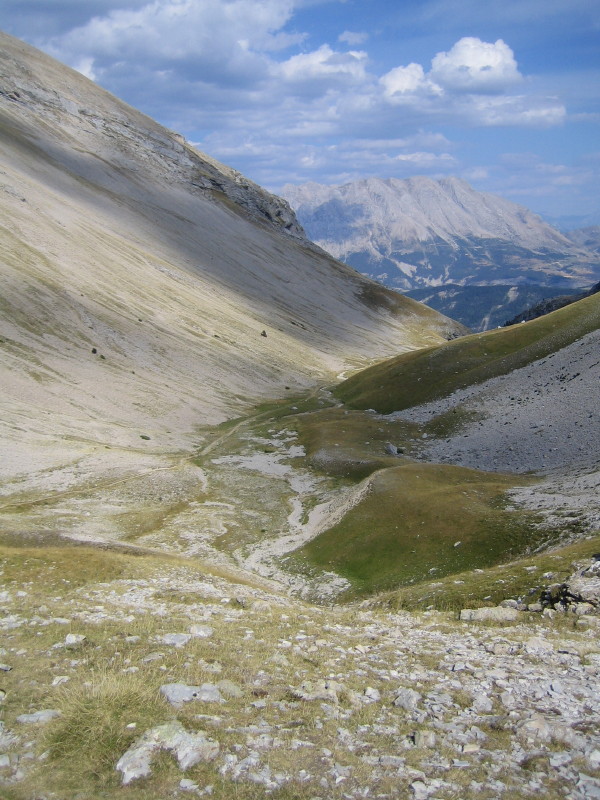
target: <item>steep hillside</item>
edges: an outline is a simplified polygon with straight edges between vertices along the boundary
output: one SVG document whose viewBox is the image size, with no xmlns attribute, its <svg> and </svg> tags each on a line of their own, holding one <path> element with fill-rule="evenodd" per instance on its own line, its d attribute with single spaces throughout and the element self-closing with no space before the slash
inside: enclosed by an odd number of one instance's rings
<svg viewBox="0 0 600 800">
<path fill-rule="evenodd" d="M 36 472 L 54 488 L 70 486 L 103 462 L 118 470 L 142 463 L 147 454 L 191 448 L 194 431 L 240 413 L 258 400 L 306 389 L 375 358 L 441 340 L 458 329 L 453 323 L 362 278 L 309 243 L 286 203 L 273 197 L 232 170 L 195 151 L 181 138 L 114 98 L 87 79 L 23 43 L 2 34 L 0 41 L 0 237 L 2 244 L 2 477 L 35 483 Z M 50 470 L 78 462 L 61 477 Z M 4 484 L 2 492 L 9 493 L 16 487 Z"/>
<path fill-rule="evenodd" d="M 372 408 L 382 413 L 397 411 L 449 396 L 456 391 L 511 372 L 558 351 L 600 327 L 600 295 L 593 295 L 586 299 L 524 325 L 496 330 L 466 337 L 441 347 L 428 348 L 383 362 L 359 373 L 338 386 L 334 391 L 337 397 L 356 408 Z"/>
<path fill-rule="evenodd" d="M 568 239 L 575 243 L 577 246 L 585 248 L 590 251 L 597 253 L 600 253 L 600 226 L 596 225 L 586 227 L 572 230 L 565 233 Z"/>
<path fill-rule="evenodd" d="M 300 186 L 286 185 L 282 191 L 310 236 L 329 252 L 386 285 L 403 290 L 446 284 L 536 284 L 578 286 L 592 283 L 600 274 L 598 254 L 577 245 L 525 208 L 492 194 L 477 192 L 463 180 L 449 177 L 438 181 L 421 176 L 405 180 L 371 178 L 339 186 L 327 186 L 311 183 Z"/>
</svg>

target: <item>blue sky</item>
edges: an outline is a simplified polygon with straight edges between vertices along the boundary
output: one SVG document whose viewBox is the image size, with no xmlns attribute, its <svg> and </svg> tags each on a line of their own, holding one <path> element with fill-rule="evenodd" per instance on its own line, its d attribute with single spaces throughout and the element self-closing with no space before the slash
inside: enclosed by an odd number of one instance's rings
<svg viewBox="0 0 600 800">
<path fill-rule="evenodd" d="M 600 223 L 600 0 L 250 0 L 1 0 L 0 27 L 73 66 L 121 98 L 183 134 L 198 147 L 275 192 L 286 183 L 316 182 L 338 184 L 369 176 L 393 177 L 458 175 L 480 190 L 495 192 L 551 218 L 572 219 L 574 225 Z"/>
</svg>

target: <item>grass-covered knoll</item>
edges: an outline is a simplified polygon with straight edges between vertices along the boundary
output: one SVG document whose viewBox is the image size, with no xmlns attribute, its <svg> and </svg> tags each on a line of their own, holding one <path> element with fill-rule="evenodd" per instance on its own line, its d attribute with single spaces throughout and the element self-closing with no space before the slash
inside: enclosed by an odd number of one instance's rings
<svg viewBox="0 0 600 800">
<path fill-rule="evenodd" d="M 375 599 L 374 603 L 388 608 L 414 610 L 433 607 L 443 610 L 458 610 L 467 607 L 493 606 L 508 598 L 520 600 L 526 603 L 536 602 L 539 598 L 541 591 L 551 584 L 562 582 L 574 572 L 577 562 L 584 561 L 600 551 L 600 535 L 593 535 L 581 541 L 556 548 L 551 548 L 527 557 L 489 568 L 472 570 L 425 582 L 416 587 L 405 587 L 385 593 Z"/>
<path fill-rule="evenodd" d="M 407 353 L 369 368 L 353 376 L 334 389 L 334 395 L 350 406 L 356 408 L 372 408 L 382 413 L 390 413 L 444 397 L 456 390 L 508 373 L 563 348 L 600 326 L 600 295 L 597 294 L 530 322 L 460 338 L 445 344 Z"/>
<path fill-rule="evenodd" d="M 532 514 L 506 509 L 503 501 L 504 493 L 518 482 L 515 477 L 438 464 L 407 463 L 400 466 L 380 471 L 372 477 L 369 493 L 336 524 L 296 551 L 292 557 L 297 564 L 303 561 L 314 567 L 338 572 L 352 582 L 351 596 L 363 595 L 482 567 L 488 567 L 527 552 L 546 541 L 549 534 L 536 531 L 534 524 L 536 517 Z"/>
<path fill-rule="evenodd" d="M 359 411 L 351 411 L 341 408 L 329 408 L 314 413 L 301 415 L 289 421 L 288 427 L 294 428 L 298 435 L 298 443 L 304 447 L 306 454 L 306 464 L 318 472 L 355 481 L 361 480 L 379 469 L 398 466 L 398 457 L 386 451 L 386 445 L 390 444 L 400 449 L 402 454 L 409 455 L 412 451 L 415 438 L 420 430 L 418 425 L 399 420 L 388 420 Z"/>
</svg>

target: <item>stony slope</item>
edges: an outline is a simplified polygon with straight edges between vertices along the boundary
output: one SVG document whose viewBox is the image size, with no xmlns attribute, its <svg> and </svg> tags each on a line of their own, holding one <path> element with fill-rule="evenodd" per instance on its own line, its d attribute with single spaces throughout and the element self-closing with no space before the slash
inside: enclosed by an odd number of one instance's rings
<svg viewBox="0 0 600 800">
<path fill-rule="evenodd" d="M 556 611 L 535 612 L 495 609 L 498 621 L 457 621 L 451 614 L 432 611 L 416 614 L 373 608 L 318 608 L 278 596 L 264 586 L 235 583 L 235 575 L 215 575 L 191 561 L 59 547 L 0 549 L 6 589 L 0 594 L 4 717 L 0 725 L 0 791 L 7 800 L 32 800 L 43 797 L 145 800 L 155 798 L 211 797 L 216 800 L 273 798 L 359 800 L 366 797 L 449 800 L 498 797 L 590 800 L 600 792 L 598 616 Z M 535 563 L 512 564 L 513 572 L 535 575 Z M 554 581 L 563 579 L 563 568 L 559 560 L 549 567 Z"/>
<path fill-rule="evenodd" d="M 2 492 L 44 480 L 51 489 L 69 486 L 105 462 L 119 470 L 147 462 L 148 454 L 189 448 L 197 426 L 211 425 L 239 413 L 258 400 L 304 389 L 368 360 L 434 342 L 456 330 L 454 323 L 373 285 L 307 242 L 289 207 L 233 171 L 191 148 L 179 137 L 113 97 L 88 80 L 23 43 L 2 34 L 0 41 L 0 236 L 2 243 L 2 325 L 3 478 L 24 480 Z M 60 477 L 53 469 L 77 463 Z"/>
<path fill-rule="evenodd" d="M 449 283 L 464 284 L 537 284 L 573 286 L 589 285 L 600 276 L 600 263 L 596 253 L 572 241 L 525 208 L 495 195 L 476 191 L 464 181 L 456 178 L 434 179 L 415 177 L 404 180 L 371 178 L 339 186 L 327 186 L 311 183 L 300 186 L 288 185 L 282 190 L 311 237 L 332 254 L 389 286 L 405 290 Z"/>
</svg>

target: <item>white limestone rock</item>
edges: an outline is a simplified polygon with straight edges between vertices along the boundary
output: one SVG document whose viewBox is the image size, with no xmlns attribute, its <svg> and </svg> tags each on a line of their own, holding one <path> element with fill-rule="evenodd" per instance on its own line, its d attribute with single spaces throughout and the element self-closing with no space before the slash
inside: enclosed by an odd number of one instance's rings
<svg viewBox="0 0 600 800">
<path fill-rule="evenodd" d="M 137 779 L 150 776 L 151 772 L 151 762 L 155 753 L 161 750 L 170 750 L 177 759 L 179 766 L 183 771 L 203 761 L 212 761 L 218 755 L 220 747 L 217 742 L 207 737 L 203 731 L 188 733 L 180 722 L 172 721 L 155 727 L 145 732 L 124 754 L 116 764 L 116 769 L 122 773 L 122 784 L 127 785 Z"/>
<path fill-rule="evenodd" d="M 462 609 L 460 613 L 460 621 L 481 621 L 510 622 L 515 621 L 518 617 L 519 613 L 517 609 L 498 606 L 499 607 L 486 607 L 475 609 Z"/>
<path fill-rule="evenodd" d="M 178 707 L 187 702 L 195 701 L 210 702 L 225 702 L 219 690 L 215 685 L 207 683 L 197 686 L 193 686 L 180 683 L 171 683 L 160 686 L 160 692 L 171 705 Z"/>
</svg>

